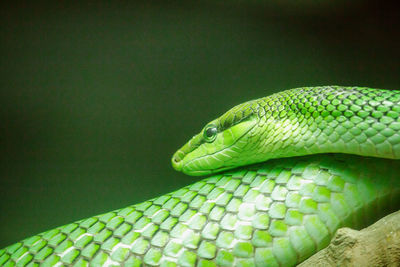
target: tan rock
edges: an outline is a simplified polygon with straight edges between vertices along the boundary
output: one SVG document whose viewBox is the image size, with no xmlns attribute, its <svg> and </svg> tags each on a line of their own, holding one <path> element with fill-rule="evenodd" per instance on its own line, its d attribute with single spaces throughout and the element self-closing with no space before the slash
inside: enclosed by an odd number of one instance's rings
<svg viewBox="0 0 400 267">
<path fill-rule="evenodd" d="M 381 219 L 372 225 L 359 231 L 348 228 L 342 228 L 338 230 L 328 247 L 320 251 L 299 265 L 297 265 L 302 267 L 309 266 L 319 266 L 323 267 L 336 266 L 387 266 L 391 267 L 400 266 L 400 210 Z"/>
</svg>

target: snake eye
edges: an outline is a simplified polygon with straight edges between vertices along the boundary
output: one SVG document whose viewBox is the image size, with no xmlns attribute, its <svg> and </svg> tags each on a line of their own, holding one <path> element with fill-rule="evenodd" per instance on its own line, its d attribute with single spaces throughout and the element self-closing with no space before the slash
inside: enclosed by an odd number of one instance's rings
<svg viewBox="0 0 400 267">
<path fill-rule="evenodd" d="M 206 142 L 211 142 L 215 140 L 216 136 L 218 131 L 216 126 L 213 125 L 209 125 L 205 127 L 203 135 Z"/>
</svg>

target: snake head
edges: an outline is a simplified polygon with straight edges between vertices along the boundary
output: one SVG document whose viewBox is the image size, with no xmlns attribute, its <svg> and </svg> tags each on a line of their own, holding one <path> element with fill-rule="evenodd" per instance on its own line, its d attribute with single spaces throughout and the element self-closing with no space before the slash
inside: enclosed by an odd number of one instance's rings
<svg viewBox="0 0 400 267">
<path fill-rule="evenodd" d="M 241 165 L 247 161 L 242 159 L 246 156 L 245 150 L 249 143 L 248 139 L 251 135 L 251 131 L 257 123 L 258 119 L 254 103 L 250 101 L 237 106 L 233 108 L 218 118 L 210 122 L 196 135 L 191 139 L 172 156 L 172 165 L 177 171 L 181 171 L 189 175 L 205 175 L 236 167 L 240 161 Z"/>
</svg>

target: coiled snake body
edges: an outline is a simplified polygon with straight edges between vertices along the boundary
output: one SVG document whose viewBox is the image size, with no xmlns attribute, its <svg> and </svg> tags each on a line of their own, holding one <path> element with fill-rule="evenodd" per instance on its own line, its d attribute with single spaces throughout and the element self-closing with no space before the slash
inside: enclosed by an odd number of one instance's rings
<svg viewBox="0 0 400 267">
<path fill-rule="evenodd" d="M 191 175 L 213 174 L 212 176 L 176 191 L 132 206 L 72 223 L 34 236 L 0 250 L 0 266 L 7 266 L 90 266 L 291 266 L 296 265 L 327 245 L 337 229 L 344 226 L 362 227 L 390 212 L 399 208 L 400 174 L 400 92 L 356 87 L 325 86 L 292 89 L 236 106 L 220 117 L 206 125 L 202 131 L 176 152 L 172 159 L 173 168 Z"/>
</svg>

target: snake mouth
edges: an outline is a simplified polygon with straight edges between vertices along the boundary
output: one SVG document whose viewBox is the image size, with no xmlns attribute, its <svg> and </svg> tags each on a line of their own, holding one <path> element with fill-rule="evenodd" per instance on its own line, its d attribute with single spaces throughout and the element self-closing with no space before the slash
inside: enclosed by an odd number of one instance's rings
<svg viewBox="0 0 400 267">
<path fill-rule="evenodd" d="M 234 168 L 236 166 L 223 166 L 225 167 L 221 167 L 213 169 L 195 170 L 190 170 L 190 172 L 189 173 L 185 171 L 185 170 L 182 166 L 182 172 L 188 174 L 192 176 L 201 176 L 210 175 L 223 171 Z"/>
</svg>

